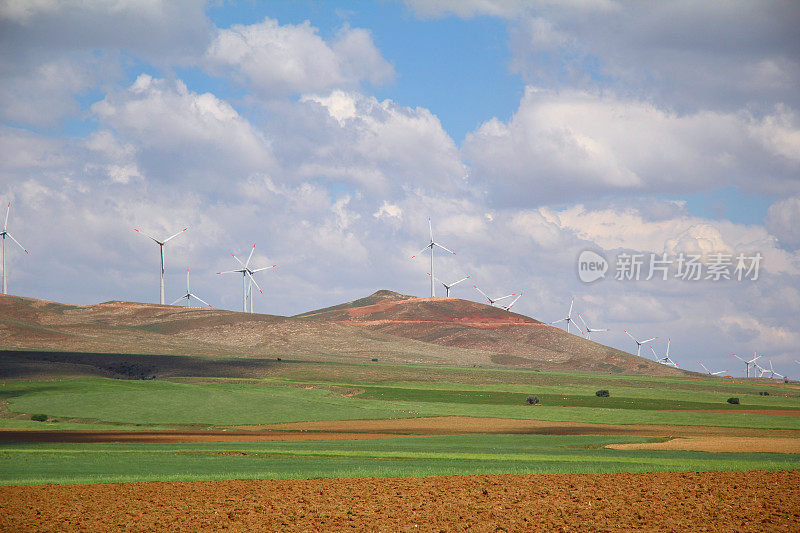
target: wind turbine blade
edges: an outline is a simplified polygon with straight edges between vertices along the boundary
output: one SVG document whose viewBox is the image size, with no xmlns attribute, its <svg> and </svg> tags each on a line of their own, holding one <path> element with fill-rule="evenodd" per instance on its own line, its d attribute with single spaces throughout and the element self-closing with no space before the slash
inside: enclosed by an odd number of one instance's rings
<svg viewBox="0 0 800 533">
<path fill-rule="evenodd" d="M 574 296 L 571 300 L 570 308 L 567 316 L 570 317 L 573 309 L 574 301 Z"/>
<path fill-rule="evenodd" d="M 185 228 L 177 233 L 169 237 L 163 241 L 164 244 L 170 240 L 176 237 L 182 233 L 188 230 L 188 227 Z"/>
<path fill-rule="evenodd" d="M 210 308 L 212 307 L 212 306 L 197 296 L 193 294 L 190 295 L 193 297 Z"/>
<path fill-rule="evenodd" d="M 4 231 L 8 230 L 7 229 L 7 224 L 9 216 L 11 202 L 9 201 L 7 209 L 7 211 L 4 224 Z"/>
<path fill-rule="evenodd" d="M 431 244 L 428 245 L 415 254 L 411 256 L 411 259 L 413 259 L 417 256 L 422 254 L 425 250 L 431 247 Z"/>
<path fill-rule="evenodd" d="M 516 293 L 513 293 L 511 294 L 497 298 L 494 299 L 494 303 L 495 302 L 499 301 L 503 299 L 509 298 L 516 295 Z"/>
<path fill-rule="evenodd" d="M 642 344 L 640 343 L 639 343 L 637 339 L 630 334 L 630 333 L 626 331 L 628 330 L 624 330 L 624 333 L 627 335 L 636 342 L 638 343 L 636 344 Z"/>
<path fill-rule="evenodd" d="M 235 254 L 231 253 L 232 257 L 244 268 L 246 268 L 244 262 L 243 264 Z"/>
<path fill-rule="evenodd" d="M 655 358 L 658 360 L 658 357 L 652 345 L 649 346 Z"/>
<path fill-rule="evenodd" d="M 261 294 L 263 294 L 263 292 L 262 290 L 252 275 L 248 272 L 247 271 L 247 275 L 252 283 L 256 286 Z"/>
<path fill-rule="evenodd" d="M 26 254 L 29 254 L 28 250 L 23 247 L 10 233 L 6 233 L 7 236 L 22 249 L 24 250 Z"/>
<path fill-rule="evenodd" d="M 553 322 L 548 323 L 551 325 L 553 325 L 562 322 L 566 321 L 568 319 L 564 318 Z"/>
<path fill-rule="evenodd" d="M 470 276 L 466 276 L 466 277 L 454 282 L 450 284 L 450 287 L 452 287 L 470 278 Z"/>
<path fill-rule="evenodd" d="M 655 337 L 653 338 L 642 341 L 641 340 L 641 344 L 644 344 L 650 342 L 654 340 L 656 340 L 660 337 Z"/>
<path fill-rule="evenodd" d="M 187 294 L 190 294 L 189 275 L 189 268 L 187 268 Z"/>
<path fill-rule="evenodd" d="M 243 271 L 239 270 L 232 270 L 228 271 L 216 272 L 217 275 L 221 274 L 234 273 L 240 273 Z"/>
<path fill-rule="evenodd" d="M 578 317 L 584 326 L 587 331 L 591 331 L 590 329 L 582 317 L 583 316 L 579 313 L 578 312 Z"/>
<path fill-rule="evenodd" d="M 274 268 L 278 265 L 274 265 L 266 267 L 251 270 L 252 273 L 256 273 L 259 272 L 273 268 Z"/>
<path fill-rule="evenodd" d="M 247 268 L 251 260 L 255 250 L 256 244 L 254 244 L 252 248 L 249 256 L 247 261 L 244 266 Z"/>
<path fill-rule="evenodd" d="M 732 353 L 731 355 L 735 357 L 743 362 L 745 362 L 747 365 L 750 362 L 746 361 L 737 355 Z"/>
<path fill-rule="evenodd" d="M 433 245 L 443 249 L 444 250 L 454 255 L 456 255 L 456 253 L 443 246 L 439 244 L 434 242 Z"/>
<path fill-rule="evenodd" d="M 483 295 L 490 303 L 492 302 L 491 298 L 488 297 L 477 285 L 473 285 L 475 289 Z"/>
<path fill-rule="evenodd" d="M 154 237 L 138 229 L 134 228 L 134 232 L 135 231 L 149 238 L 158 244 L 163 244 L 163 243 L 159 241 Z"/>
<path fill-rule="evenodd" d="M 433 242 L 432 229 L 432 224 L 431 219 L 432 218 L 428 217 L 429 227 L 429 232 L 431 244 Z"/>
<path fill-rule="evenodd" d="M 508 305 L 506 309 L 509 310 L 519 299 L 522 295 L 523 294 L 520 294 Z"/>
<path fill-rule="evenodd" d="M 706 372 L 710 374 L 711 373 L 702 363 L 698 361 L 698 363 Z"/>
<path fill-rule="evenodd" d="M 171 303 L 170 305 L 174 305 L 181 300 L 182 300 L 188 297 L 188 293 L 187 295 L 182 296 Z"/>
</svg>

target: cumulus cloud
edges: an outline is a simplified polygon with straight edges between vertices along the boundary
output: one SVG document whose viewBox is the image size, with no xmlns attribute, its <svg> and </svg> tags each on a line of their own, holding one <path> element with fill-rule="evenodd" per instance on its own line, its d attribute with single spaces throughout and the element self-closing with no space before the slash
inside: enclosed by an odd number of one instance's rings
<svg viewBox="0 0 800 533">
<path fill-rule="evenodd" d="M 127 89 L 110 94 L 92 106 L 92 111 L 104 126 L 112 130 L 121 138 L 120 143 L 136 145 L 137 165 L 153 179 L 160 181 L 192 182 L 196 184 L 220 188 L 225 183 L 214 183 L 230 179 L 229 173 L 246 174 L 271 170 L 274 163 L 268 140 L 229 104 L 210 93 L 193 93 L 180 81 L 172 82 L 143 74 Z"/>
<path fill-rule="evenodd" d="M 767 229 L 785 246 L 791 249 L 800 249 L 800 197 L 794 197 L 782 200 L 775 203 L 769 207 L 765 223 Z"/>
<path fill-rule="evenodd" d="M 508 124 L 492 118 L 466 137 L 463 149 L 472 166 L 472 176 L 486 184 L 500 203 L 546 203 L 587 198 L 605 192 L 693 192 L 718 188 L 732 184 L 746 191 L 795 192 L 799 186 L 795 177 L 800 165 L 793 159 L 774 156 L 777 150 L 789 151 L 800 130 L 780 107 L 773 114 L 759 120 L 745 112 L 733 113 L 704 112 L 679 114 L 644 101 L 627 99 L 608 94 L 569 90 L 557 92 L 528 87 L 517 111 Z"/>
<path fill-rule="evenodd" d="M 365 81 L 374 84 L 382 84 L 394 78 L 394 69 L 382 56 L 373 43 L 370 32 L 364 29 L 343 27 L 331 42 L 324 41 L 308 21 L 298 25 L 280 25 L 277 20 L 266 18 L 263 22 L 251 25 L 235 25 L 228 29 L 219 29 L 206 54 L 205 63 L 211 71 L 218 74 L 230 75 L 264 95 L 277 95 L 324 91 L 334 88 L 353 88 Z"/>
<path fill-rule="evenodd" d="M 297 169 L 298 175 L 305 179 L 331 179 L 348 182 L 373 193 L 383 193 L 403 187 L 423 187 L 440 190 L 455 190 L 463 186 L 467 170 L 451 137 L 444 131 L 438 117 L 425 108 L 408 108 L 387 100 L 380 101 L 375 98 L 356 93 L 336 90 L 325 96 L 307 96 L 302 99 L 303 104 L 323 113 L 316 134 L 321 137 L 315 146 L 310 146 L 306 158 Z"/>
</svg>

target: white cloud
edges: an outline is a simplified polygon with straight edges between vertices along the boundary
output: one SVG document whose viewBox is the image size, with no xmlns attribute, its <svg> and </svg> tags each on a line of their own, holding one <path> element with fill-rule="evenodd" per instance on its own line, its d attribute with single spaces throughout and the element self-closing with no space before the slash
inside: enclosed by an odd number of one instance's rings
<svg viewBox="0 0 800 533">
<path fill-rule="evenodd" d="M 217 187 L 224 184 L 215 181 L 230 179 L 229 173 L 246 174 L 271 170 L 274 164 L 269 141 L 228 103 L 209 93 L 199 94 L 189 91 L 183 83 L 156 79 L 143 74 L 127 89 L 110 95 L 92 106 L 92 111 L 106 127 L 113 129 L 122 140 L 117 142 L 136 146 L 138 166 L 151 177 L 161 181 L 187 181 Z"/>
<path fill-rule="evenodd" d="M 306 159 L 298 168 L 297 173 L 305 179 L 314 179 L 331 177 L 356 184 L 368 191 L 384 192 L 404 186 L 423 186 L 431 189 L 454 190 L 464 185 L 466 170 L 454 142 L 444 130 L 438 118 L 427 109 L 403 107 L 389 100 L 382 101 L 356 93 L 335 91 L 326 96 L 306 96 L 301 100 L 304 104 L 324 111 L 330 119 L 317 129 L 325 133 L 316 146 L 310 147 L 312 154 L 306 154 Z"/>
<path fill-rule="evenodd" d="M 795 250 L 800 249 L 800 197 L 795 197 L 782 200 L 775 203 L 769 207 L 767 216 L 765 222 L 766 228 L 784 245 Z"/>
<path fill-rule="evenodd" d="M 235 25 L 228 29 L 218 30 L 216 37 L 206 53 L 206 63 L 211 71 L 218 74 L 229 75 L 250 86 L 261 95 L 278 95 L 311 92 L 318 92 L 341 87 L 357 87 L 363 80 L 373 84 L 379 84 L 393 80 L 394 70 L 375 47 L 368 30 L 346 27 L 340 30 L 332 43 L 325 42 L 308 21 L 298 25 L 281 25 L 275 20 L 266 17 L 263 22 L 251 25 Z"/>
<path fill-rule="evenodd" d="M 528 87 L 516 113 L 507 124 L 493 118 L 466 137 L 463 150 L 473 165 L 472 176 L 485 183 L 501 203 L 522 204 L 573 201 L 611 192 L 692 192 L 733 185 L 745 191 L 793 192 L 800 186 L 795 178 L 800 166 L 795 159 L 776 158 L 775 151 L 791 153 L 800 130 L 779 108 L 775 114 L 758 121 L 746 112 L 732 113 L 705 112 L 679 114 L 643 101 L 621 98 L 613 95 L 570 90 L 557 92 Z"/>
</svg>

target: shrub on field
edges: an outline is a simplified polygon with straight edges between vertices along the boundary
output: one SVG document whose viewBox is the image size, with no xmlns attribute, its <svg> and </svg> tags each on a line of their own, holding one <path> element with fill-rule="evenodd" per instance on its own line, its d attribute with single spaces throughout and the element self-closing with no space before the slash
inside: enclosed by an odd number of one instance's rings
<svg viewBox="0 0 800 533">
<path fill-rule="evenodd" d="M 371 361 L 373 362 L 377 362 L 378 360 L 378 358 L 372 358 Z"/>
<path fill-rule="evenodd" d="M 530 405 L 535 405 L 540 403 L 540 399 L 536 396 L 529 396 L 526 398 L 526 402 Z"/>
<path fill-rule="evenodd" d="M 762 396 L 768 396 L 770 395 L 769 392 L 765 391 L 759 392 L 759 395 Z"/>
<path fill-rule="evenodd" d="M 596 392 L 596 396 L 599 397 L 608 397 L 610 396 L 610 392 L 607 390 L 599 390 Z"/>
<path fill-rule="evenodd" d="M 732 398 L 728 398 L 727 401 L 730 404 L 737 405 L 740 403 L 738 398 L 736 397 L 730 397 Z"/>
<path fill-rule="evenodd" d="M 44 414 L 35 414 L 31 416 L 31 420 L 35 421 L 39 421 L 42 422 L 47 421 L 48 417 L 48 415 Z"/>
</svg>

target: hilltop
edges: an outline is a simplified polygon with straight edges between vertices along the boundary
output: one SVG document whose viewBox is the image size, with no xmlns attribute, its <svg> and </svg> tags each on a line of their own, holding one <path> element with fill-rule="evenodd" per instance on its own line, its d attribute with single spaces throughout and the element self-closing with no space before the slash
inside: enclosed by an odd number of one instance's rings
<svg viewBox="0 0 800 533">
<path fill-rule="evenodd" d="M 383 290 L 364 298 L 291 317 L 244 313 L 221 310 L 114 301 L 93 305 L 71 305 L 11 296 L 0 296 L 0 350 L 10 351 L 193 356 L 211 358 L 262 360 L 269 358 L 355 362 L 377 359 L 381 362 L 617 373 L 680 375 L 684 372 L 570 334 L 529 317 L 479 303 L 452 298 L 420 298 Z"/>
</svg>

